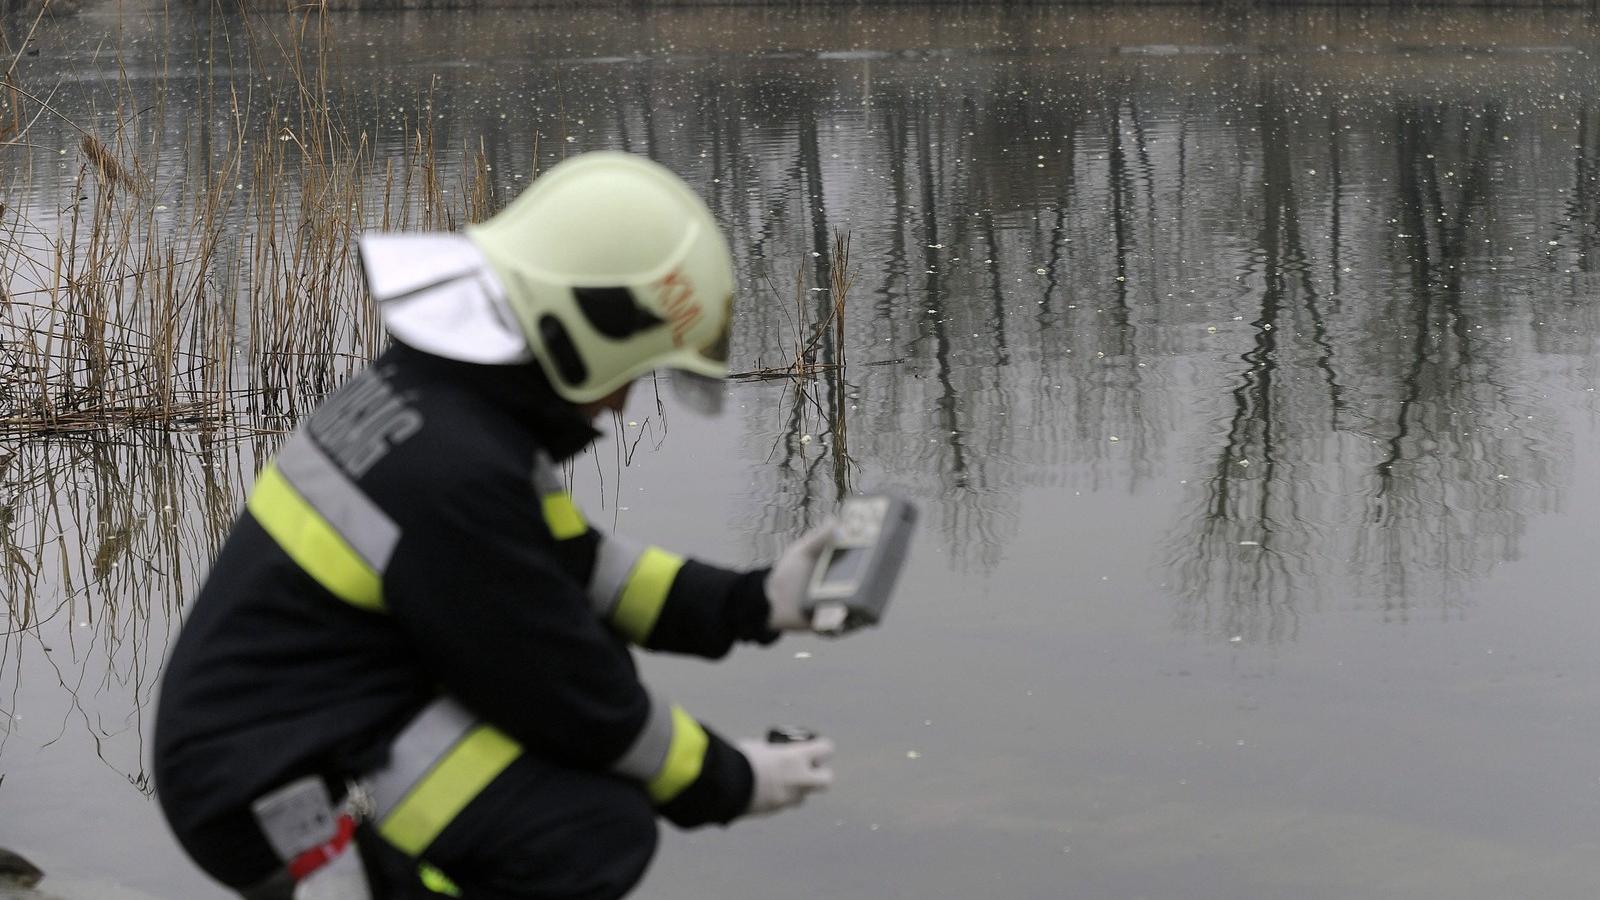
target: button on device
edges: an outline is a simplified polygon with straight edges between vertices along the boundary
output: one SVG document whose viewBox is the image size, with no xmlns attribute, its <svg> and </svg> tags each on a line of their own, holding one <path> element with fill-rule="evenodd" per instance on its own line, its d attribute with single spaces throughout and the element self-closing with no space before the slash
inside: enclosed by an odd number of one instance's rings
<svg viewBox="0 0 1600 900">
<path fill-rule="evenodd" d="M 817 739 L 818 735 L 814 731 L 800 727 L 788 726 L 774 726 L 767 731 L 766 739 L 769 744 L 802 743 Z"/>
</svg>

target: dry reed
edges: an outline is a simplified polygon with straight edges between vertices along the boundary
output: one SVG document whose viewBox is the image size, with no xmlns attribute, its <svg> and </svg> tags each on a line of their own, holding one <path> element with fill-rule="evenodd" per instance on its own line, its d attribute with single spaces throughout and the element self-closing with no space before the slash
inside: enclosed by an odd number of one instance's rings
<svg viewBox="0 0 1600 900">
<path fill-rule="evenodd" d="M 839 500 L 850 493 L 854 463 L 848 449 L 848 391 L 846 386 L 848 297 L 856 278 L 850 262 L 850 234 L 846 231 L 835 232 L 827 263 L 828 302 L 819 321 L 812 321 L 805 261 L 797 266 L 793 283 L 792 356 L 785 365 L 764 365 L 759 354 L 754 369 L 729 375 L 735 379 L 754 381 L 784 381 L 784 395 L 793 389 L 788 425 L 774 447 L 787 443 L 790 453 L 800 452 L 794 441 L 809 442 L 813 421 L 829 438 L 827 445 L 832 464 L 836 495 Z M 819 360 L 831 349 L 831 361 Z"/>
<path fill-rule="evenodd" d="M 84 157 L 97 171 L 103 180 L 131 191 L 139 192 L 141 186 L 138 182 L 113 152 L 94 134 L 85 132 L 80 140 L 80 148 Z"/>
<path fill-rule="evenodd" d="M 247 18 L 253 74 L 269 64 L 289 74 L 279 95 L 266 105 L 249 96 L 249 78 L 232 91 L 223 151 L 182 207 L 190 215 L 180 219 L 151 195 L 161 162 L 159 151 L 130 144 L 135 109 L 164 111 L 165 86 L 159 83 L 153 105 L 123 84 L 113 124 L 100 133 L 67 120 L 81 134 L 75 204 L 34 221 L 25 199 L 0 198 L 0 433 L 41 434 L 92 432 L 128 427 L 282 429 L 383 347 L 383 335 L 359 273 L 353 237 L 366 229 L 452 228 L 495 211 L 486 154 L 480 145 L 455 196 L 442 185 L 429 97 L 415 123 L 404 123 L 407 151 L 399 160 L 375 161 L 368 134 L 348 128 L 338 114 L 339 95 L 328 73 L 333 40 L 322 12 L 313 8 L 296 17 L 284 36 Z M 0 152 L 26 153 L 28 122 L 46 113 L 66 118 L 37 93 L 16 84 L 14 60 L 0 84 L 7 106 L 0 117 Z"/>
<path fill-rule="evenodd" d="M 19 42 L 11 59 L 4 72 L 0 74 L 0 90 L 3 94 L 6 105 L 5 110 L 0 113 L 0 147 L 20 141 L 26 129 L 23 123 L 23 111 L 22 102 L 24 93 L 15 81 L 15 71 L 27 47 L 32 40 L 51 5 L 51 0 L 43 0 L 35 14 L 26 33 Z M 6 41 L 4 30 L 0 28 L 0 51 L 10 52 L 10 48 Z"/>
<path fill-rule="evenodd" d="M 786 379 L 806 381 L 831 372 L 842 373 L 845 367 L 845 329 L 848 294 L 856 278 L 849 264 L 850 233 L 841 231 L 835 233 L 828 264 L 830 303 L 821 321 L 812 321 L 804 260 L 797 264 L 792 291 L 794 313 L 790 323 L 793 331 L 792 356 L 782 365 L 766 364 L 758 354 L 754 369 L 730 374 L 730 378 L 742 380 L 763 380 Z M 824 350 L 824 342 L 832 336 L 832 362 L 818 361 Z"/>
</svg>

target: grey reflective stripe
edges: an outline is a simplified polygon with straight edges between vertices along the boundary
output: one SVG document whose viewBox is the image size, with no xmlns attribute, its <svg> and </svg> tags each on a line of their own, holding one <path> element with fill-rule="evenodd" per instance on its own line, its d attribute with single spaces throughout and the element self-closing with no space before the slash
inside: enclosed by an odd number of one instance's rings
<svg viewBox="0 0 1600 900">
<path fill-rule="evenodd" d="M 648 783 L 657 776 L 666 760 L 672 741 L 674 729 L 671 705 L 652 697 L 650 715 L 643 728 L 630 748 L 612 767 L 613 771 Z"/>
<path fill-rule="evenodd" d="M 277 470 L 284 478 L 377 574 L 383 574 L 400 535 L 400 529 L 376 504 L 372 502 L 304 432 L 299 432 L 287 443 L 276 459 Z"/>
<path fill-rule="evenodd" d="M 548 455 L 541 451 L 535 454 L 533 478 L 537 494 L 541 497 L 566 491 L 565 484 L 558 473 Z"/>
<path fill-rule="evenodd" d="M 423 709 L 399 734 L 391 744 L 389 761 L 384 767 L 371 774 L 365 782 L 372 799 L 377 820 L 381 820 L 389 815 L 417 782 L 421 780 L 446 753 L 478 724 L 478 720 L 466 709 L 450 698 L 441 697 Z"/>
<path fill-rule="evenodd" d="M 644 551 L 644 547 L 626 539 L 611 534 L 601 537 L 588 587 L 588 593 L 593 609 L 602 620 L 608 620 Z"/>
</svg>

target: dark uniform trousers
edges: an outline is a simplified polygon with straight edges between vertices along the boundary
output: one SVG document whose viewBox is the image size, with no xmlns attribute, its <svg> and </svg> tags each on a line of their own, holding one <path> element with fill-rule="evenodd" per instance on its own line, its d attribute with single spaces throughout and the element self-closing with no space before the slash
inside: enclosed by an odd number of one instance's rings
<svg viewBox="0 0 1600 900">
<path fill-rule="evenodd" d="M 419 874 L 418 861 L 394 847 L 367 824 L 357 834 L 376 900 L 416 900 L 449 896 L 480 900 L 612 900 L 626 895 L 642 879 L 657 845 L 657 813 L 645 791 L 636 783 L 608 774 L 558 767 L 524 753 L 452 820 L 425 853 L 424 860 L 447 876 L 459 892 L 440 892 L 425 885 Z M 248 900 L 291 900 L 293 885 L 284 869 L 266 878 L 241 858 L 240 840 L 253 843 L 247 856 L 258 862 L 271 859 L 272 852 L 249 818 L 234 819 L 235 827 L 214 829 L 205 845 L 186 848 L 201 865 Z"/>
<path fill-rule="evenodd" d="M 657 846 L 657 814 L 641 786 L 612 775 L 557 767 L 523 754 L 453 821 L 425 853 L 425 859 L 451 877 L 465 897 L 489 900 L 610 900 L 624 896 L 641 880 Z M 393 897 L 433 896 L 420 887 L 416 862 L 372 832 L 364 844 L 370 851 L 372 869 L 383 889 L 405 886 L 414 892 L 395 891 Z"/>
</svg>

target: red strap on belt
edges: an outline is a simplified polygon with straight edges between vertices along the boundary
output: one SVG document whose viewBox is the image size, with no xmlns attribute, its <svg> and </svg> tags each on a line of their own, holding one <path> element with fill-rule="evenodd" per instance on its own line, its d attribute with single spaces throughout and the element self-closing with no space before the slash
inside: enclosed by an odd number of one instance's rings
<svg viewBox="0 0 1600 900">
<path fill-rule="evenodd" d="M 351 815 L 341 815 L 336 822 L 336 833 L 328 842 L 311 848 L 301 853 L 288 863 L 288 868 L 294 880 L 298 882 L 330 862 L 339 855 L 351 843 L 355 830 L 355 823 Z"/>
</svg>

